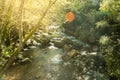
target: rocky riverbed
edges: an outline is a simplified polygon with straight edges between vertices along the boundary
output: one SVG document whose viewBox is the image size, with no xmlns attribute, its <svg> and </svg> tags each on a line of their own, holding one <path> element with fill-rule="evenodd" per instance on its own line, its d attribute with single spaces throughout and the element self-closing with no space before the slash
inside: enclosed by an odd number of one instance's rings
<svg viewBox="0 0 120 80">
<path fill-rule="evenodd" d="M 72 36 L 68 36 L 64 34 L 60 33 L 57 32 L 55 36 L 53 36 L 47 33 L 42 34 L 36 33 L 33 37 L 33 38 L 28 41 L 28 46 L 24 49 L 23 50 L 22 54 L 18 56 L 18 60 L 12 64 L 12 66 L 7 70 L 6 71 L 1 80 L 109 80 L 103 73 L 104 62 L 103 59 L 102 55 L 98 52 L 99 48 L 97 45 L 92 45 L 88 44 L 76 39 L 76 38 Z M 43 40 L 40 39 L 43 38 Z"/>
</svg>

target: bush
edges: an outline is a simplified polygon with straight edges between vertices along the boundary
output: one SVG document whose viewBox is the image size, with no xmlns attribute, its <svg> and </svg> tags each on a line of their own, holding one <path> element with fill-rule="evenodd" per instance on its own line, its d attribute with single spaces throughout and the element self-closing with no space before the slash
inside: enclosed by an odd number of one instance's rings
<svg viewBox="0 0 120 80">
<path fill-rule="evenodd" d="M 108 76 L 112 77 L 116 77 L 116 78 L 120 79 L 120 23 L 119 19 L 120 15 L 119 17 L 120 12 L 119 11 L 120 5 L 120 1 L 118 0 L 102 0 L 101 4 L 100 11 L 107 15 L 107 16 L 104 20 L 106 21 L 102 22 L 102 21 L 97 23 L 99 27 L 100 26 L 103 27 L 107 26 L 106 35 L 107 36 L 102 36 L 99 41 L 100 42 L 101 50 L 100 50 L 103 54 L 105 62 L 106 63 L 105 68 L 107 71 Z M 100 24 L 101 22 L 102 24 L 102 25 Z"/>
<path fill-rule="evenodd" d="M 118 35 L 113 35 L 109 37 L 107 36 L 103 36 L 101 37 L 99 43 L 100 41 L 101 47 L 101 51 L 103 54 L 106 64 L 105 69 L 107 70 L 107 74 L 110 76 L 112 76 L 119 77 L 120 79 L 120 39 L 118 39 L 118 36 L 120 37 L 119 35 Z"/>
<path fill-rule="evenodd" d="M 99 0 L 94 1 L 88 0 L 67 0 L 69 1 L 69 5 L 67 7 L 66 12 L 71 11 L 74 13 L 76 18 L 75 19 L 73 22 L 66 22 L 63 26 L 65 29 L 65 33 L 67 33 L 67 34 L 75 36 L 77 39 L 81 40 L 86 43 L 89 43 L 96 44 L 96 40 L 98 40 L 100 36 L 101 35 L 97 32 L 96 27 L 96 22 L 100 21 L 99 20 L 103 19 L 103 18 L 105 15 L 101 12 L 99 10 L 100 4 L 99 6 L 100 2 Z"/>
</svg>

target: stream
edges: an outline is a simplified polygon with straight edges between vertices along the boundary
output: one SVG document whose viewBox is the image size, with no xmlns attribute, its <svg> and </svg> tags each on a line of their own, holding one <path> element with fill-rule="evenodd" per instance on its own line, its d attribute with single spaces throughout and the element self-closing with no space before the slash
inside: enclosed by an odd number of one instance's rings
<svg viewBox="0 0 120 80">
<path fill-rule="evenodd" d="M 7 70 L 3 76 L 3 79 L 0 79 L 1 80 L 110 80 L 103 74 L 102 70 L 103 66 L 103 60 L 101 55 L 95 51 L 88 51 L 89 48 L 90 50 L 92 46 L 90 46 L 86 44 L 80 42 L 76 42 L 78 41 L 72 37 L 72 43 L 76 43 L 72 45 L 79 45 L 80 43 L 80 46 L 75 46 L 69 49 L 69 44 L 66 44 L 68 48 L 65 47 L 65 43 L 63 48 L 57 47 L 56 47 L 54 43 L 51 42 L 51 45 L 49 45 L 44 48 L 38 47 L 34 47 L 34 46 L 30 49 L 25 51 L 22 53 L 23 55 L 26 54 L 30 56 L 30 58 L 24 58 L 27 60 L 23 60 L 23 62 L 16 64 L 18 63 L 13 63 L 13 66 L 12 66 Z M 58 44 L 56 45 L 59 46 L 62 44 L 62 43 Z M 65 36 L 65 38 L 68 37 L 70 36 Z M 61 36 L 60 38 L 57 39 L 61 39 Z M 65 42 L 66 43 L 70 41 Z M 80 47 L 81 46 L 83 47 Z"/>
</svg>

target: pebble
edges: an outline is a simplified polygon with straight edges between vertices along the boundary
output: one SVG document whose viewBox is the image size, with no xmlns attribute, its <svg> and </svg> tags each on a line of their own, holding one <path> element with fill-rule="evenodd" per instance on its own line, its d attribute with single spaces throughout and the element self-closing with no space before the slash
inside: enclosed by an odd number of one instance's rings
<svg viewBox="0 0 120 80">
<path fill-rule="evenodd" d="M 34 49 L 38 47 L 35 46 L 29 46 L 30 49 Z"/>
<path fill-rule="evenodd" d="M 40 75 L 36 75 L 35 78 L 35 79 L 39 79 L 40 77 Z"/>
</svg>

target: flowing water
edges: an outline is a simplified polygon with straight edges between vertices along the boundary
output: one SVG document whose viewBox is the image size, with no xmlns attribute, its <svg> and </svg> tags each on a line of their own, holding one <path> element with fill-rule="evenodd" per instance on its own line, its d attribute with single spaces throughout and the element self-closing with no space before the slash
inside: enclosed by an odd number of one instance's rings
<svg viewBox="0 0 120 80">
<path fill-rule="evenodd" d="M 62 58 L 62 56 L 66 53 L 64 53 L 63 49 L 57 48 L 53 46 L 50 46 L 46 48 L 35 48 L 31 50 L 25 52 L 22 54 L 30 54 L 31 56 L 31 62 L 24 62 L 13 67 L 9 68 L 4 76 L 5 78 L 2 80 L 109 80 L 103 76 L 105 75 L 99 73 L 98 71 L 101 63 L 100 58 L 96 56 L 95 57 L 96 53 L 97 52 L 93 52 L 86 55 L 89 55 L 88 57 L 85 57 L 85 53 L 86 54 L 85 51 L 81 52 L 81 56 L 82 54 L 84 57 L 85 58 L 80 57 L 80 54 L 78 58 L 80 62 L 77 62 L 76 66 L 74 63 L 75 61 L 76 60 L 72 59 L 68 61 L 64 61 Z M 94 55 L 94 56 L 89 56 L 92 55 Z M 80 63 L 81 61 L 81 64 L 77 64 Z M 97 61 L 94 60 L 96 59 Z M 94 67 L 93 65 L 94 63 Z M 84 67 L 81 67 L 82 66 Z"/>
<path fill-rule="evenodd" d="M 72 74 L 72 66 L 65 67 L 64 64 L 64 63 L 61 57 L 63 54 L 63 50 L 61 49 L 59 49 L 55 47 L 50 48 L 49 46 L 49 48 L 41 49 L 37 48 L 33 49 L 25 54 L 29 54 L 27 53 L 31 54 L 32 52 L 32 56 L 30 57 L 34 57 L 30 60 L 33 62 L 26 64 L 27 63 L 23 63 L 22 65 L 12 67 L 7 71 L 5 80 L 74 80 Z"/>
<path fill-rule="evenodd" d="M 27 51 L 25 51 L 21 54 L 25 55 L 30 56 L 30 60 L 29 58 L 25 58 L 25 60 L 23 60 L 23 62 L 16 64 L 18 63 L 13 63 L 14 66 L 11 66 L 6 72 L 3 76 L 3 79 L 0 79 L 1 80 L 109 80 L 103 73 L 101 70 L 101 69 L 103 65 L 102 57 L 96 52 L 88 52 L 88 47 L 90 46 L 83 43 L 82 43 L 72 37 L 71 40 L 73 40 L 73 44 L 74 42 L 74 41 L 78 43 L 75 43 L 75 47 L 79 47 L 76 49 L 82 48 L 78 45 L 80 44 L 80 45 L 82 44 L 83 49 L 77 51 L 80 51 L 77 53 L 80 53 L 72 58 L 68 58 L 68 56 L 66 56 L 63 58 L 64 55 L 66 55 L 64 48 L 58 48 L 54 46 L 54 44 L 51 45 L 44 48 L 34 47 L 30 47 L 33 48 Z M 71 49 L 73 52 L 74 50 L 73 48 L 73 50 Z M 66 35 L 65 37 L 67 37 Z M 17 62 L 19 62 L 18 60 Z"/>
</svg>

